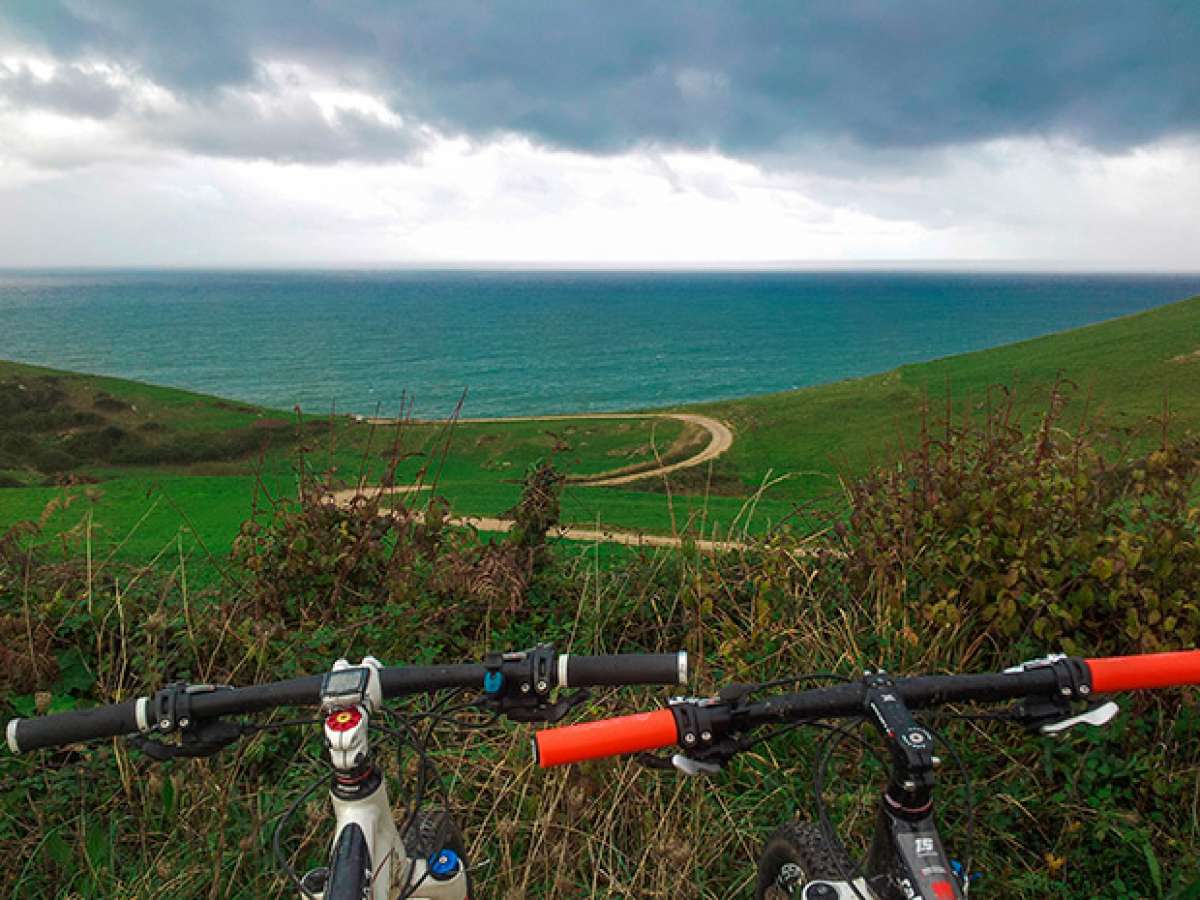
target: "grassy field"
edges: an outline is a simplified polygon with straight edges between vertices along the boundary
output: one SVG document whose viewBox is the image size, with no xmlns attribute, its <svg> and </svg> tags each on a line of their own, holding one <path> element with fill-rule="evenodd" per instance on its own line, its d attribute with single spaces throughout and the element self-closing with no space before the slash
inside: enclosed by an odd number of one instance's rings
<svg viewBox="0 0 1200 900">
<path fill-rule="evenodd" d="M 224 554 L 258 498 L 293 491 L 298 454 L 339 484 L 374 483 L 395 458 L 397 482 L 432 484 L 457 515 L 498 516 L 517 502 L 521 474 L 537 460 L 550 458 L 569 475 L 582 476 L 682 458 L 702 446 L 707 435 L 674 419 L 418 423 L 375 427 L 344 416 L 309 417 L 131 381 L 0 363 L 0 486 L 0 526 L 44 515 L 56 530 L 76 529 L 90 533 L 101 551 L 139 560 L 156 555 L 182 535 L 189 549 Z M 1070 414 L 1120 429 L 1137 445 L 1158 439 L 1163 403 L 1169 401 L 1172 430 L 1178 434 L 1200 427 L 1200 297 L 1137 315 L 999 348 L 907 366 L 879 375 L 796 391 L 686 407 L 728 422 L 735 434 L 733 448 L 712 464 L 613 489 L 570 484 L 562 495 L 564 522 L 670 534 L 693 527 L 707 534 L 759 533 L 789 519 L 795 508 L 837 492 L 837 474 L 856 474 L 895 455 L 898 447 L 917 438 L 924 403 L 939 417 L 949 401 L 959 416 L 1005 401 L 1007 385 L 1018 411 L 1039 403 L 1059 376 L 1073 381 Z M 1093 393 L 1105 402 L 1086 404 Z"/>
</svg>

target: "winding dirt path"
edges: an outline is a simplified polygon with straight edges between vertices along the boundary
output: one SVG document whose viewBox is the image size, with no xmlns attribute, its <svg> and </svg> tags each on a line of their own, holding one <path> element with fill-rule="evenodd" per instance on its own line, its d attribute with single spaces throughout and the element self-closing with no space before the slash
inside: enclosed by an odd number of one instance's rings
<svg viewBox="0 0 1200 900">
<path fill-rule="evenodd" d="M 595 486 L 619 486 L 693 467 L 718 458 L 732 446 L 733 434 L 729 426 L 717 419 L 699 413 L 584 413 L 537 416 L 462 418 L 456 421 L 465 424 L 497 424 L 525 422 L 588 420 L 616 420 L 669 418 L 701 428 L 709 433 L 709 442 L 702 450 L 683 460 L 632 472 L 614 472 L 569 478 L 571 484 Z M 389 425 L 395 424 L 395 419 L 369 417 L 366 421 L 372 424 Z"/>
<path fill-rule="evenodd" d="M 712 417 L 690 413 L 612 413 L 590 414 L 583 413 L 544 416 L 465 418 L 457 421 L 471 424 L 602 419 L 612 420 L 672 418 L 708 432 L 710 441 L 703 449 L 681 461 L 632 472 L 605 473 L 571 478 L 571 484 L 598 487 L 623 485 L 697 466 L 718 458 L 733 445 L 733 433 L 726 424 Z M 678 548 L 686 542 L 680 537 L 636 533 L 610 529 L 598 530 L 561 525 L 551 530 L 551 536 L 577 541 L 613 543 L 629 546 L 667 547 Z M 430 485 L 400 485 L 389 487 L 363 487 L 344 489 L 334 493 L 333 500 L 340 505 L 348 504 L 356 497 L 368 491 L 377 491 L 383 494 L 407 494 L 430 489 Z M 451 524 L 471 527 L 488 532 L 508 532 L 514 524 L 512 520 L 478 516 L 463 516 L 450 519 Z M 703 539 L 693 539 L 697 548 L 707 552 L 742 549 L 746 546 L 741 542 Z M 395 419 L 372 418 L 366 420 L 372 424 L 395 425 Z"/>
</svg>

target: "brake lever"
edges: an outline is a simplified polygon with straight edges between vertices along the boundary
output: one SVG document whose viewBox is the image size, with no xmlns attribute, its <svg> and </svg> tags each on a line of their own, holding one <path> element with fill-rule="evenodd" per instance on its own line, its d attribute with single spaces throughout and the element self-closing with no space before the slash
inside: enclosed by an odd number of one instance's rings
<svg viewBox="0 0 1200 900">
<path fill-rule="evenodd" d="M 534 704 L 522 699 L 511 700 L 503 696 L 498 702 L 499 711 L 512 721 L 521 722 L 555 723 L 562 719 L 574 708 L 590 699 L 592 694 L 584 687 L 553 703 L 543 702 Z"/>
<path fill-rule="evenodd" d="M 1109 723 L 1120 711 L 1119 705 L 1112 701 L 1090 703 L 1084 711 L 1072 715 L 1068 703 L 1052 700 L 1044 702 L 1026 702 L 1019 705 L 1014 717 L 1023 724 L 1026 729 L 1048 735 L 1060 734 L 1078 725 L 1089 725 L 1093 727 L 1101 727 Z"/>
<path fill-rule="evenodd" d="M 164 742 L 140 735 L 126 736 L 126 743 L 156 762 L 164 762 L 179 758 L 202 758 L 212 756 L 234 743 L 248 731 L 247 726 L 218 719 L 196 721 L 185 728 L 179 729 L 180 740 L 178 744 Z"/>
<path fill-rule="evenodd" d="M 634 757 L 637 762 L 645 768 L 654 770 L 665 771 L 670 771 L 673 767 L 673 757 L 662 756 L 652 753 L 644 752 L 638 754 Z"/>
<path fill-rule="evenodd" d="M 711 775 L 720 773 L 723 767 L 721 763 L 701 761 L 682 754 L 674 754 L 669 761 L 673 767 L 688 776 Z"/>
<path fill-rule="evenodd" d="M 635 758 L 643 767 L 665 771 L 676 770 L 690 776 L 719 774 L 731 759 L 744 748 L 735 740 L 725 739 L 704 750 L 693 751 L 693 755 L 677 753 L 669 757 L 648 753 L 640 753 Z"/>
<path fill-rule="evenodd" d="M 640 753 L 635 758 L 640 765 L 648 769 L 663 771 L 670 771 L 677 770 L 688 776 L 694 776 L 706 774 L 719 774 L 722 770 L 722 763 L 705 761 L 677 753 L 668 757 L 650 753 Z"/>
<path fill-rule="evenodd" d="M 1107 701 L 1101 704 L 1089 707 L 1083 713 L 1053 722 L 1048 722 L 1040 725 L 1039 730 L 1044 734 L 1051 735 L 1060 733 L 1078 725 L 1089 725 L 1095 727 L 1101 727 L 1109 723 L 1120 711 L 1119 705 L 1112 701 Z"/>
</svg>

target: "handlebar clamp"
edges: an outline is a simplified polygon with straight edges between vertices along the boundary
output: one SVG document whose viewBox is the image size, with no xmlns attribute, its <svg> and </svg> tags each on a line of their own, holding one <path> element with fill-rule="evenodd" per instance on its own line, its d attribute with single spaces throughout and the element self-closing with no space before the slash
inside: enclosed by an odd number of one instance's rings
<svg viewBox="0 0 1200 900">
<path fill-rule="evenodd" d="M 165 734 L 187 729 L 193 726 L 194 721 L 191 711 L 191 697 L 197 694 L 232 689 L 227 685 L 213 685 L 209 684 L 191 685 L 185 682 L 174 682 L 159 690 L 150 701 L 149 706 L 150 730 Z"/>
<path fill-rule="evenodd" d="M 1054 675 L 1057 684 L 1059 697 L 1064 701 L 1088 699 L 1092 693 L 1091 674 L 1087 663 L 1082 659 L 1061 654 L 1052 654 L 1045 657 L 1027 661 L 1004 670 L 1008 675 L 1038 669 L 1050 669 Z"/>
</svg>

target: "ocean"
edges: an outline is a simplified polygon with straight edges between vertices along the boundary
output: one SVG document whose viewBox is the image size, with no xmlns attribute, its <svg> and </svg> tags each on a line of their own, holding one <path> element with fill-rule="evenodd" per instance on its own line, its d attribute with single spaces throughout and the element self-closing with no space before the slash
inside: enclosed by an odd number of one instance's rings
<svg viewBox="0 0 1200 900">
<path fill-rule="evenodd" d="M 285 409 L 395 414 L 406 396 L 419 416 L 447 416 L 466 390 L 465 416 L 636 409 L 773 392 L 887 370 L 901 364 L 981 349 L 1125 315 L 1200 293 L 1200 275 L 1035 274 L 892 272 L 568 272 L 450 271 L 343 272 L 141 271 L 63 272 L 0 271 L 0 358 L 180 387 Z"/>
</svg>

